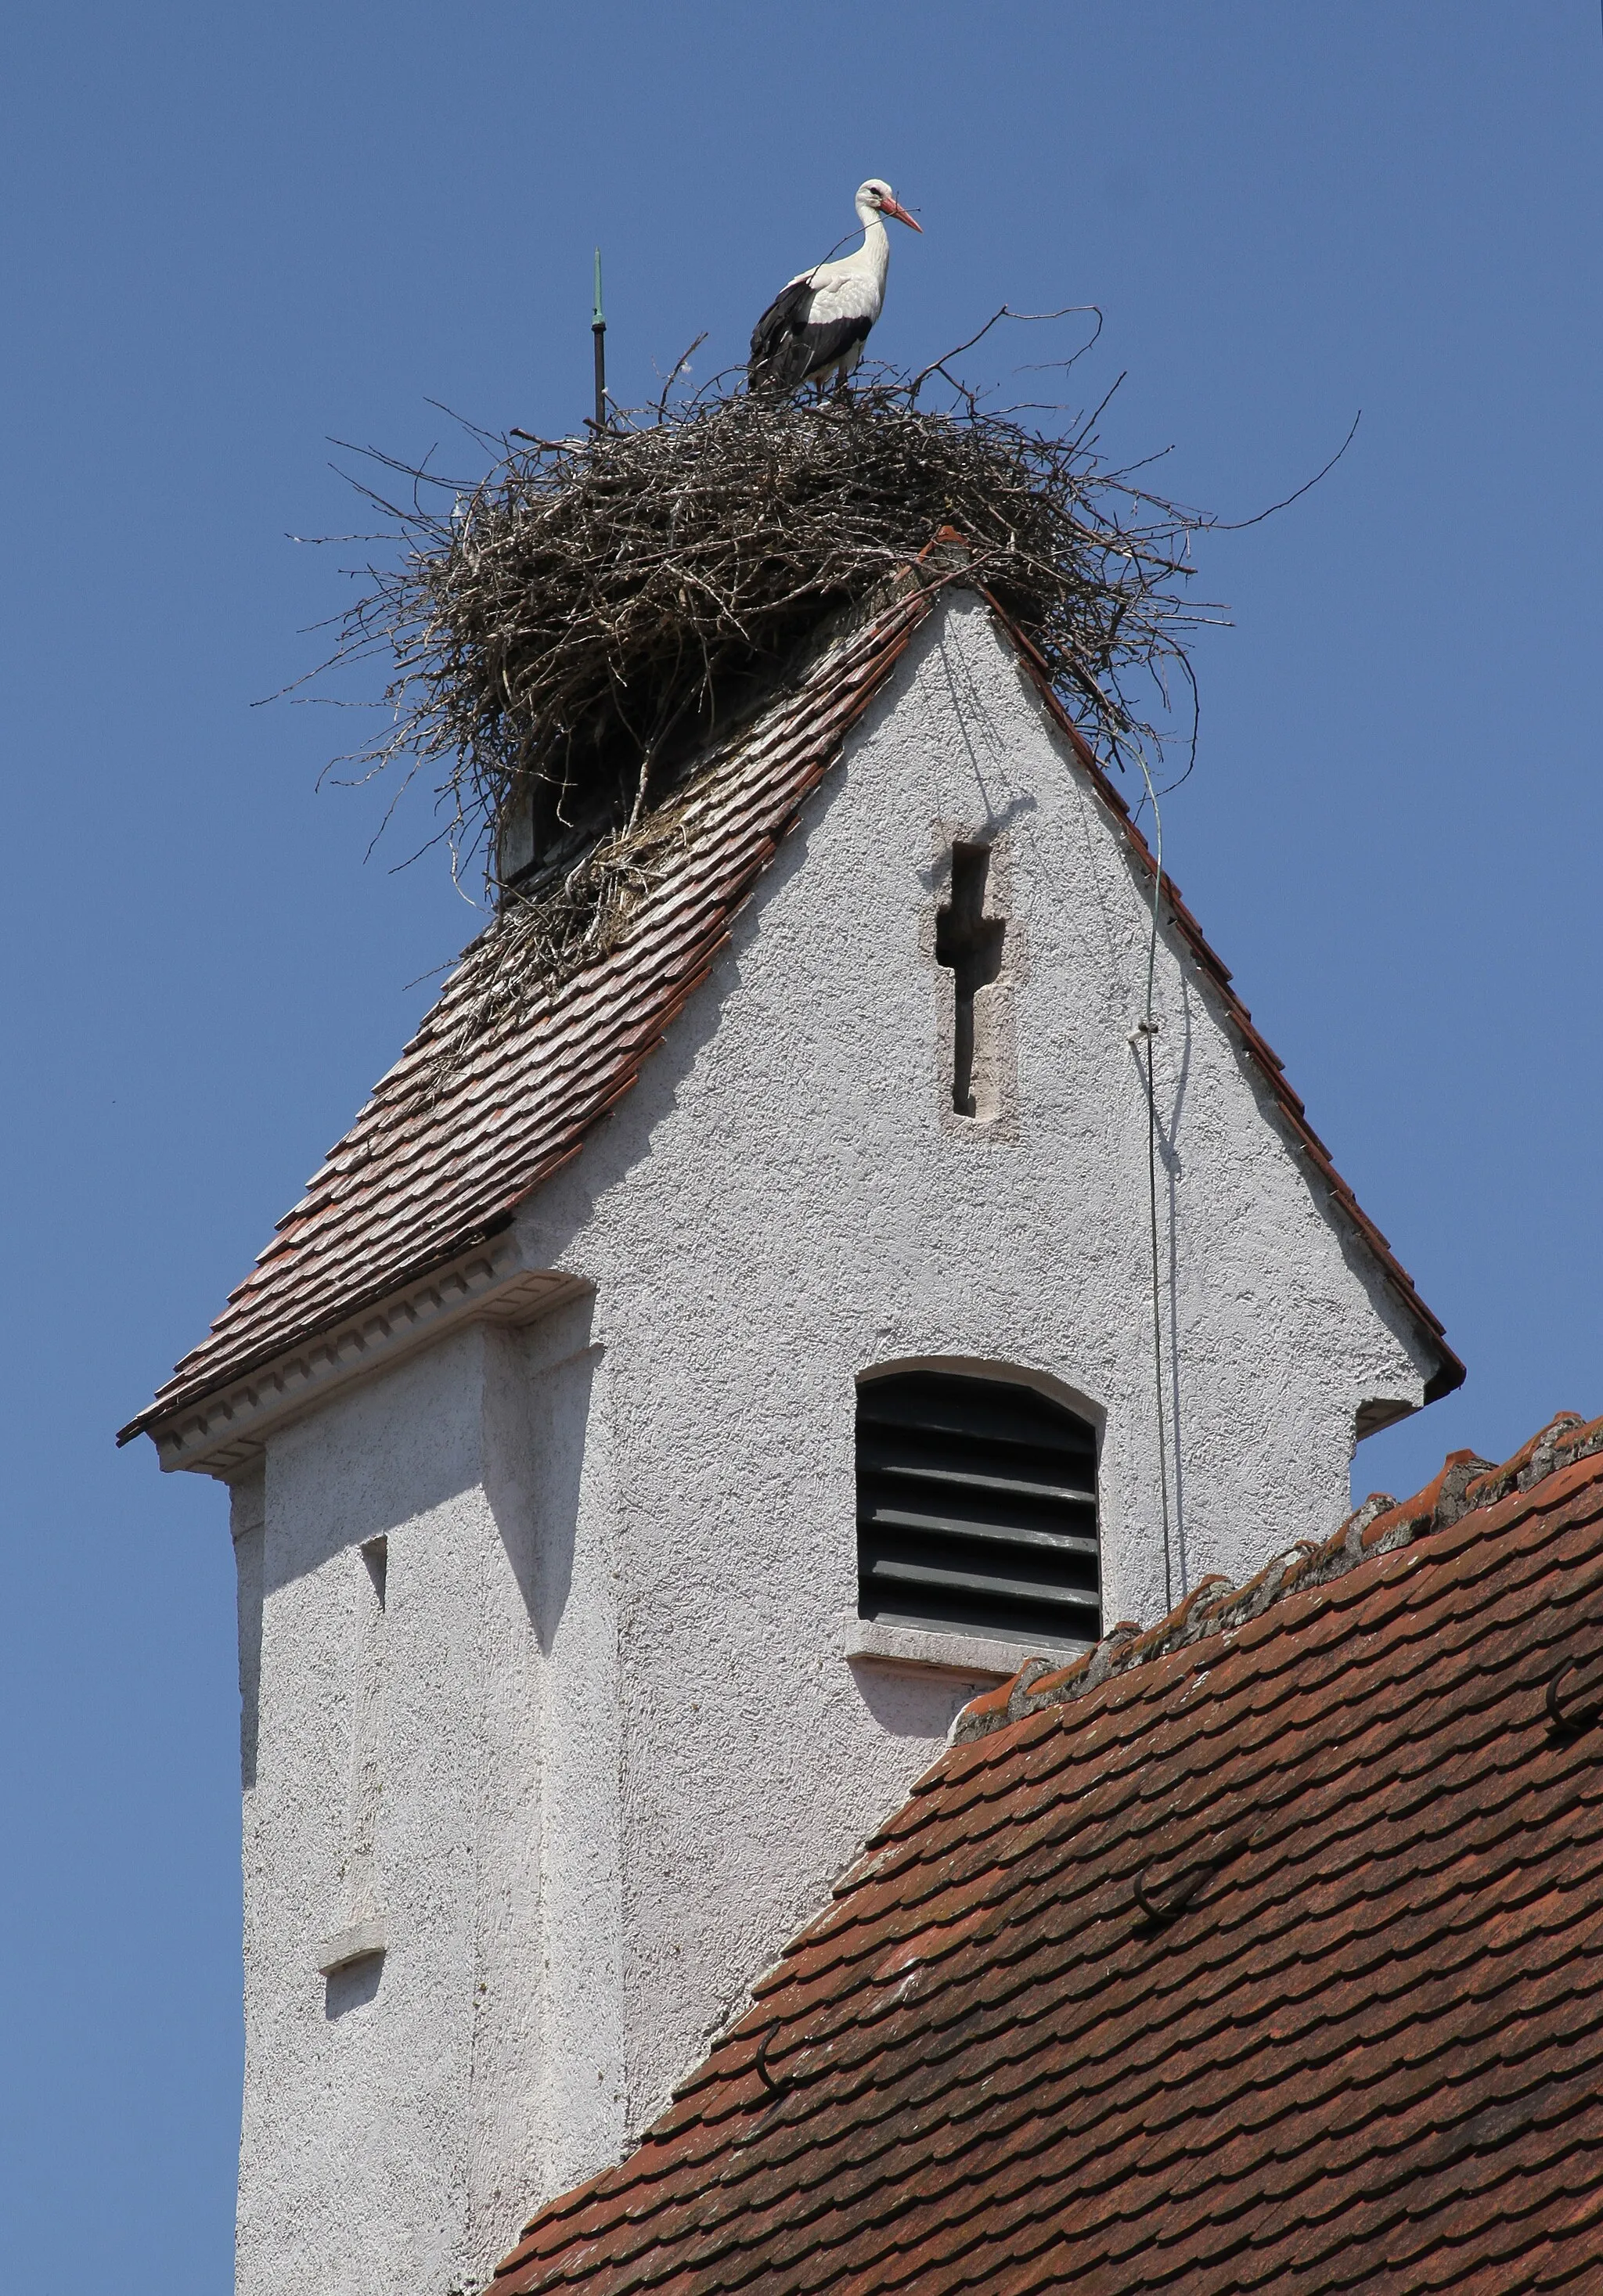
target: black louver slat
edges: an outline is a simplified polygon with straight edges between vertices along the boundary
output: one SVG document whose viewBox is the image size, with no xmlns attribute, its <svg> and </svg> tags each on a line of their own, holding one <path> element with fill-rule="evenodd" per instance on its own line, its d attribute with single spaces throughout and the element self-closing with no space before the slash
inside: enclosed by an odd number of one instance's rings
<svg viewBox="0 0 1603 2296">
<path fill-rule="evenodd" d="M 1094 1430 L 1065 1406 L 1015 1382 L 917 1371 L 866 1382 L 859 1389 L 857 1433 L 859 1611 L 880 1623 L 974 1633 L 1059 1648 L 1094 1642 L 1101 1631 Z"/>
</svg>

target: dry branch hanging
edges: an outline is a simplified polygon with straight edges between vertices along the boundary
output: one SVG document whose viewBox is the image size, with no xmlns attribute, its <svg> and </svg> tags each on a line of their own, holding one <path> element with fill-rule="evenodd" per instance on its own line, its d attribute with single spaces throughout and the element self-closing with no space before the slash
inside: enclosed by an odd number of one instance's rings
<svg viewBox="0 0 1603 2296">
<path fill-rule="evenodd" d="M 1172 672 L 1189 682 L 1184 633 L 1204 618 L 1183 599 L 1190 533 L 1204 523 L 1105 467 L 1085 437 L 1053 438 L 965 402 L 952 414 L 920 408 L 914 386 L 883 383 L 823 405 L 798 405 L 767 395 L 714 398 L 578 441 L 497 441 L 497 462 L 484 480 L 429 511 L 429 475 L 414 472 L 411 504 L 381 505 L 399 521 L 403 550 L 345 619 L 336 661 L 390 654 L 390 730 L 362 760 L 435 767 L 453 849 L 494 861 L 494 833 L 514 800 L 532 800 L 545 851 L 650 811 L 695 751 L 757 699 L 826 616 L 865 600 L 946 525 L 965 535 L 976 573 L 1039 647 L 1064 701 L 1106 755 L 1160 746 Z"/>
</svg>

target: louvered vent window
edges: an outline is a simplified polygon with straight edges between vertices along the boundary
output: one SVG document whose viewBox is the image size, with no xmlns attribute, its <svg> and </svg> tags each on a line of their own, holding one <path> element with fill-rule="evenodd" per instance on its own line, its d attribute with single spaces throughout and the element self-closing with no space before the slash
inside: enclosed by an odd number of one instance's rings
<svg viewBox="0 0 1603 2296">
<path fill-rule="evenodd" d="M 1101 1632 L 1094 1428 L 1084 1419 L 1032 1389 L 1015 1382 L 919 1370 L 864 1381 L 858 1390 L 857 1468 L 859 1614 L 884 1624 L 974 1633 L 1053 1646 L 1087 1644 Z"/>
</svg>

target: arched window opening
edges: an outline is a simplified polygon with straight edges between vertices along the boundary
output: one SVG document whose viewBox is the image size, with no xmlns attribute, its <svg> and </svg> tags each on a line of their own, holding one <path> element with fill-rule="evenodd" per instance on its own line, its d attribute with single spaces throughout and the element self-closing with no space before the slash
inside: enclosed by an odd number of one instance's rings
<svg viewBox="0 0 1603 2296">
<path fill-rule="evenodd" d="M 1033 1389 L 1010 1381 L 917 1369 L 863 1381 L 858 1390 L 857 1469 L 859 1613 L 884 1624 L 975 1634 L 1062 1648 L 1081 1648 L 1101 1633 L 1095 1431 L 1088 1421 Z"/>
</svg>

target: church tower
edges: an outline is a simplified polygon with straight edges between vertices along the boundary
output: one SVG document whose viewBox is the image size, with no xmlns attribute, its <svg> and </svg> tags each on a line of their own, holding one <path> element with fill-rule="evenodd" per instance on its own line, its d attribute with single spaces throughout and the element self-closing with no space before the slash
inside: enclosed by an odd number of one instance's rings
<svg viewBox="0 0 1603 2296">
<path fill-rule="evenodd" d="M 1147 1007 L 1154 867 L 1146 845 L 1014 629 L 978 589 L 914 581 L 844 632 L 679 784 L 628 932 L 546 997 L 497 999 L 494 933 L 477 945 L 205 1339 L 136 1423 L 168 1466 L 228 1482 L 238 1562 L 244 1816 L 246 2070 L 237 2255 L 241 2296 L 440 2296 L 480 2286 L 534 2204 L 612 2161 L 941 1744 L 959 1706 L 1036 1652 L 1081 1650 L 1120 1618 L 1152 1619 L 1211 1570 L 1237 1578 L 1342 1519 L 1354 1439 L 1451 1390 L 1464 1375 L 1437 1323 L 1346 1187 L 1178 893 L 1163 885 Z"/>
</svg>

